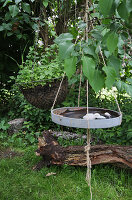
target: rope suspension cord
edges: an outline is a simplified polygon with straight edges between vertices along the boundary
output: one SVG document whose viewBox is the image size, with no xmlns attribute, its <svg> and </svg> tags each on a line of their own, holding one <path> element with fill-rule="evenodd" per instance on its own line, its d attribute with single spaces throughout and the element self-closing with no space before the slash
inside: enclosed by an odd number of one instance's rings
<svg viewBox="0 0 132 200">
<path fill-rule="evenodd" d="M 82 75 L 82 66 L 81 64 L 81 68 L 80 79 L 79 89 L 78 98 L 78 108 L 80 105 L 80 97 L 81 87 Z"/>
<path fill-rule="evenodd" d="M 87 157 L 87 165 L 86 180 L 87 182 L 90 190 L 91 200 L 92 200 L 92 194 L 91 179 L 91 167 L 90 152 L 90 146 L 91 136 L 90 132 L 89 119 L 88 121 L 87 136 L 87 145 L 85 146 L 85 150 Z M 87 81 L 87 115 L 89 113 L 88 108 L 88 88 L 89 84 L 88 83 L 88 79 Z"/>
<path fill-rule="evenodd" d="M 77 1 L 75 0 L 75 20 L 77 15 L 76 9 L 77 11 Z"/>
<path fill-rule="evenodd" d="M 92 200 L 92 195 L 91 180 L 91 167 L 90 152 L 90 143 L 91 137 L 90 132 L 89 119 L 88 121 L 87 136 L 87 145 L 85 146 L 85 150 L 87 157 L 87 167 L 86 180 L 88 184 L 90 191 L 90 196 L 91 196 L 90 200 Z M 89 0 L 86 0 L 86 42 L 88 42 L 88 33 L 89 29 L 88 18 L 89 13 L 88 8 L 89 10 L 88 1 Z M 87 114 L 89 113 L 88 106 L 88 88 L 89 84 L 88 83 L 88 79 L 87 81 Z"/>
<path fill-rule="evenodd" d="M 52 110 L 53 110 L 58 97 L 62 84 L 65 76 L 65 71 L 61 81 L 56 95 L 52 106 L 51 109 Z"/>
</svg>

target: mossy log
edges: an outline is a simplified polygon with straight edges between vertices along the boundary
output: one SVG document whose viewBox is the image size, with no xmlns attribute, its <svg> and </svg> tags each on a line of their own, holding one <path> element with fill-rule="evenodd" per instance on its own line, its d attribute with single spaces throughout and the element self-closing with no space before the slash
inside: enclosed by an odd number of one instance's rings
<svg viewBox="0 0 132 200">
<path fill-rule="evenodd" d="M 44 166 L 45 165 L 62 165 L 64 164 L 76 166 L 86 166 L 86 157 L 85 146 L 74 146 L 62 147 L 56 140 L 49 132 L 44 132 L 43 137 L 38 139 L 39 140 L 38 144 L 38 148 L 36 151 L 36 155 L 38 156 L 42 156 L 43 158 L 42 162 L 38 163 L 39 164 L 34 167 L 34 169 L 38 169 Z M 95 146 L 91 146 L 90 153 L 91 164 L 93 165 L 105 163 L 120 163 L 122 167 L 123 166 L 127 165 L 125 166 L 132 168 L 132 146 L 128 146 L 110 145 L 93 145 Z"/>
</svg>

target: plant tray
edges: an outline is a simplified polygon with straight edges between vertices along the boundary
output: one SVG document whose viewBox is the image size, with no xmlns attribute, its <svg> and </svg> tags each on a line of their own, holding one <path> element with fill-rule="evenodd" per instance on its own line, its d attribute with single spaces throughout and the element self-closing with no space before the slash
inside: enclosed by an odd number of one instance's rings
<svg viewBox="0 0 132 200">
<path fill-rule="evenodd" d="M 57 81 L 55 78 L 54 82 L 48 83 L 45 85 L 44 86 L 40 85 L 36 86 L 32 88 L 25 88 L 21 86 L 20 89 L 24 96 L 27 101 L 32 105 L 38 108 L 48 110 L 46 109 L 50 109 L 52 106 L 56 95 L 60 84 L 60 80 L 57 79 Z M 68 83 L 66 78 L 63 82 L 60 90 L 58 96 L 56 103 L 57 104 L 59 104 L 64 101 L 67 95 L 68 89 Z"/>
<path fill-rule="evenodd" d="M 97 113 L 101 115 L 101 116 L 105 116 L 105 113 L 109 113 L 111 117 L 107 118 L 107 117 L 104 119 L 94 119 L 90 120 L 84 119 L 83 118 L 87 113 L 87 108 L 85 107 L 64 107 L 62 108 L 58 108 L 51 111 L 52 121 L 60 125 L 71 127 L 80 128 L 89 128 L 93 129 L 104 128 L 108 128 L 117 126 L 121 124 L 122 120 L 122 114 L 119 113 L 115 111 L 107 109 L 91 107 L 88 108 L 88 113 L 94 114 Z"/>
</svg>

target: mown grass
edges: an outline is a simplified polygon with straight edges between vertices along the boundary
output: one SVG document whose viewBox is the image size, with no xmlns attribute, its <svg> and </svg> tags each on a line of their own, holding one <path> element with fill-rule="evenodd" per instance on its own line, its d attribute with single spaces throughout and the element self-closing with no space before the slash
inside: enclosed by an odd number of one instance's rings
<svg viewBox="0 0 132 200">
<path fill-rule="evenodd" d="M 0 159 L 0 200 L 90 200 L 90 195 L 88 186 L 85 180 L 86 167 L 82 167 L 60 166 L 45 167 L 39 171 L 33 171 L 32 168 L 41 158 L 35 156 L 34 151 L 38 147 L 30 147 L 25 149 L 23 155 L 9 159 Z M 132 200 L 132 176 L 131 171 L 114 167 L 110 165 L 101 165 L 99 166 L 92 167 L 92 184 L 93 200 Z M 50 172 L 55 172 L 56 175 L 48 177 L 44 176 Z"/>
</svg>

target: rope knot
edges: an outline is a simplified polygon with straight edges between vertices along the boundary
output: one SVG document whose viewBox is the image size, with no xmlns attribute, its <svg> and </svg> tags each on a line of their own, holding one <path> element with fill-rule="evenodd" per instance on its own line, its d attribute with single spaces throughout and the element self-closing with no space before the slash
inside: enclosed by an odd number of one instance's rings
<svg viewBox="0 0 132 200">
<path fill-rule="evenodd" d="M 85 152 L 89 152 L 90 148 L 90 144 L 88 144 L 84 147 L 85 151 Z"/>
</svg>

